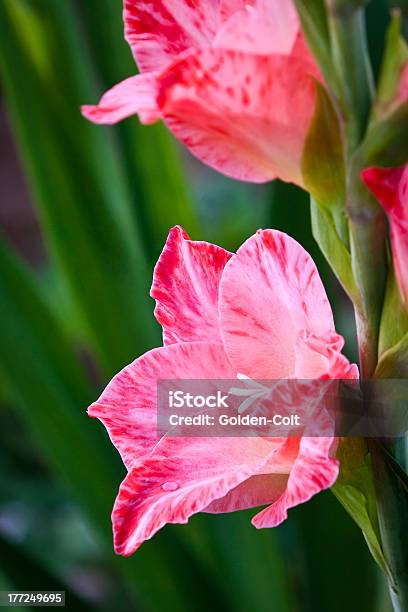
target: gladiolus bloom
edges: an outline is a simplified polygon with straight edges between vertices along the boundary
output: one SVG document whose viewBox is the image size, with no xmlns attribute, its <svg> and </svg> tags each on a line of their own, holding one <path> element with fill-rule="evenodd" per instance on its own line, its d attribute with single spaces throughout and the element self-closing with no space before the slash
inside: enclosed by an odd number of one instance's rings
<svg viewBox="0 0 408 612">
<path fill-rule="evenodd" d="M 408 303 L 408 164 L 398 168 L 369 168 L 363 171 L 362 177 L 367 187 L 371 190 L 385 210 L 389 219 L 392 249 L 395 271 L 403 300 Z"/>
<path fill-rule="evenodd" d="M 156 301 L 155 315 L 163 330 L 163 347 L 151 350 L 123 369 L 111 382 L 88 412 L 103 421 L 129 472 L 120 488 L 113 512 L 115 551 L 128 556 L 167 523 L 184 523 L 196 512 L 226 512 L 263 505 L 268 506 L 253 518 L 256 528 L 276 526 L 286 519 L 288 509 L 308 500 L 315 494 L 333 484 L 338 474 L 338 463 L 333 455 L 335 440 L 331 437 L 292 437 L 280 438 L 246 437 L 171 437 L 171 433 L 157 439 L 157 380 L 236 379 L 238 374 L 256 379 L 301 378 L 357 378 L 357 369 L 341 353 L 343 340 L 335 331 L 332 312 L 316 268 L 308 253 L 292 238 L 278 231 L 260 229 L 234 255 L 210 243 L 191 241 L 181 228 L 175 227 L 171 231 L 155 269 L 151 295 Z"/>
<path fill-rule="evenodd" d="M 301 162 L 304 145 L 315 107 L 315 79 L 322 78 L 301 34 L 297 14 L 291 0 L 251 0 L 245 3 L 235 0 L 198 0 L 192 3 L 185 0 L 124 0 L 125 35 L 141 73 L 120 83 L 104 94 L 98 105 L 81 107 L 83 115 L 95 123 L 112 124 L 137 113 L 142 123 L 149 124 L 162 118 L 171 131 L 196 157 L 217 170 L 236 179 L 258 182 L 279 178 L 302 185 Z"/>
</svg>

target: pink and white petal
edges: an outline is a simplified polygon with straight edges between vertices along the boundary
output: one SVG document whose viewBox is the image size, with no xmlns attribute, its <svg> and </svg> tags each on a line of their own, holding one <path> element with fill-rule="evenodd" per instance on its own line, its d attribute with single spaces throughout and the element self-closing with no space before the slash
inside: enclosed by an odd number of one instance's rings
<svg viewBox="0 0 408 612">
<path fill-rule="evenodd" d="M 114 124 L 134 114 L 138 114 L 141 122 L 145 124 L 151 124 L 162 118 L 156 102 L 156 80 L 154 75 L 149 74 L 133 76 L 119 83 L 105 93 L 100 100 L 98 105 L 85 105 L 81 107 L 81 111 L 84 117 L 97 124 Z"/>
<path fill-rule="evenodd" d="M 164 69 L 181 53 L 188 49 L 210 44 L 218 26 L 218 3 L 214 0 L 201 0 L 191 3 L 186 0 L 147 0 L 140 2 L 140 0 L 124 0 L 125 37 L 131 48 L 135 59 L 141 71 L 146 72 Z"/>
<path fill-rule="evenodd" d="M 171 230 L 162 253 L 155 267 L 151 295 L 156 301 L 155 315 L 158 322 L 162 325 L 164 344 L 198 341 L 221 342 L 218 312 L 218 294 L 220 281 L 225 265 L 233 254 L 215 245 L 202 241 L 191 241 L 182 228 L 177 226 Z"/>
<path fill-rule="evenodd" d="M 300 27 L 298 16 L 291 0 L 256 0 L 253 5 L 245 4 L 240 11 L 234 13 L 222 26 L 218 31 L 214 41 L 214 47 L 263 55 L 279 54 L 286 55 L 290 54 L 295 43 Z"/>
<path fill-rule="evenodd" d="M 330 331 L 320 336 L 312 333 L 308 333 L 303 330 L 298 337 L 296 349 L 296 367 L 295 374 L 297 378 L 304 379 L 318 378 L 343 379 L 358 378 L 358 369 L 355 364 L 351 364 L 345 356 L 340 353 L 344 345 L 344 338 L 334 331 Z"/>
<path fill-rule="evenodd" d="M 220 317 L 221 331 L 227 354 L 237 371 L 255 379 L 277 379 L 305 375 L 299 367 L 297 349 L 299 334 L 306 333 L 321 336 L 335 330 L 331 308 L 314 262 L 300 244 L 284 233 L 273 230 L 260 230 L 247 240 L 225 267 L 220 286 Z M 320 374 L 326 372 L 324 362 Z"/>
<path fill-rule="evenodd" d="M 213 514 L 224 513 L 253 508 L 273 503 L 282 495 L 286 487 L 288 478 L 288 474 L 261 474 L 252 476 L 230 491 L 223 497 L 214 501 L 202 511 Z"/>
<path fill-rule="evenodd" d="M 288 509 L 305 502 L 321 491 L 332 486 L 337 478 L 339 470 L 338 461 L 331 457 L 331 453 L 333 445 L 333 437 L 303 437 L 300 442 L 299 454 L 291 470 L 284 493 L 273 504 L 256 515 L 252 521 L 253 525 L 258 528 L 274 527 L 286 520 Z"/>
<path fill-rule="evenodd" d="M 267 461 L 271 451 L 271 446 L 261 438 L 166 438 L 162 440 L 153 454 L 134 467 L 122 484 L 115 505 L 112 517 L 114 530 L 115 549 L 118 554 L 130 555 L 146 540 L 151 538 L 161 527 L 168 523 L 186 523 L 190 516 L 207 508 L 215 500 L 223 497 L 230 491 L 261 470 Z"/>
<path fill-rule="evenodd" d="M 362 179 L 380 202 L 387 214 L 390 223 L 392 248 L 395 271 L 403 300 L 408 301 L 408 163 L 404 166 L 397 168 L 368 168 L 362 172 Z"/>
<path fill-rule="evenodd" d="M 128 470 L 137 462 L 151 451 L 158 441 L 157 434 L 157 380 L 190 379 L 194 380 L 220 378 L 231 379 L 236 376 L 229 363 L 222 345 L 213 343 L 190 342 L 192 343 L 176 344 L 151 350 L 126 367 L 114 377 L 97 401 L 91 405 L 88 412 L 90 416 L 99 418 L 105 426 L 113 443 L 118 450 Z"/>
<path fill-rule="evenodd" d="M 158 103 L 167 124 L 178 139 L 185 144 L 196 157 L 222 173 L 237 179 L 255 182 L 264 182 L 276 177 L 302 185 L 301 161 L 305 140 L 314 111 L 316 92 L 314 81 L 311 77 L 313 70 L 308 59 L 274 55 L 270 56 L 253 55 L 218 49 L 202 49 L 185 57 L 173 65 L 160 76 Z"/>
</svg>

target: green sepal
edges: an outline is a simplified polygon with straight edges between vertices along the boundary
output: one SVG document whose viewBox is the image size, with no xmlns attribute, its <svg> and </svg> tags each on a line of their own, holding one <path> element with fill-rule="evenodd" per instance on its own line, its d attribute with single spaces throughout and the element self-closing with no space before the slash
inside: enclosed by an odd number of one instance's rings
<svg viewBox="0 0 408 612">
<path fill-rule="evenodd" d="M 318 202 L 332 211 L 344 208 L 345 186 L 345 164 L 341 131 L 337 115 L 329 96 L 324 88 L 320 83 L 316 82 L 316 106 L 314 114 L 305 143 L 302 158 L 302 174 L 306 188 Z"/>
<path fill-rule="evenodd" d="M 378 363 L 375 374 L 376 378 L 408 378 L 408 333 L 406 333 L 400 341 L 383 353 Z"/>
<path fill-rule="evenodd" d="M 363 169 L 370 166 L 393 167 L 404 165 L 408 160 L 408 101 L 405 101 L 380 120 L 371 125 L 364 140 L 356 153 L 354 161 L 358 164 L 358 169 Z"/>
<path fill-rule="evenodd" d="M 311 196 L 312 231 L 315 238 L 337 276 L 349 294 L 357 297 L 353 285 L 350 256 L 348 245 L 348 226 L 345 208 L 345 172 L 344 151 L 341 132 L 338 118 L 330 98 L 326 91 L 320 84 L 316 82 L 316 108 L 306 140 L 302 160 L 302 173 L 306 189 L 310 192 Z"/>
<path fill-rule="evenodd" d="M 394 348 L 398 351 L 397 346 L 404 338 L 408 333 L 408 312 L 406 306 L 402 301 L 400 291 L 392 267 L 388 273 L 387 284 L 380 326 L 379 343 L 379 347 L 380 363 L 384 355 L 388 354 L 389 350 Z"/>
<path fill-rule="evenodd" d="M 313 235 L 321 250 L 340 282 L 354 304 L 359 304 L 359 296 L 352 272 L 351 256 L 349 251 L 340 238 L 336 229 L 334 221 L 329 212 L 326 208 L 315 201 L 311 197 L 311 222 Z"/>
<path fill-rule="evenodd" d="M 371 458 L 365 441 L 360 438 L 348 438 L 340 441 L 336 455 L 340 462 L 341 467 L 339 477 L 331 490 L 362 531 L 372 556 L 383 571 L 389 576 L 390 572 L 383 553 L 378 521 L 375 491 L 372 473 Z"/>
<path fill-rule="evenodd" d="M 402 22 L 401 13 L 398 9 L 392 11 L 391 22 L 387 31 L 384 55 L 377 92 L 377 96 L 373 111 L 372 121 L 377 121 L 391 110 L 397 97 L 400 84 L 402 70 L 408 61 L 408 46 L 401 33 Z"/>
</svg>

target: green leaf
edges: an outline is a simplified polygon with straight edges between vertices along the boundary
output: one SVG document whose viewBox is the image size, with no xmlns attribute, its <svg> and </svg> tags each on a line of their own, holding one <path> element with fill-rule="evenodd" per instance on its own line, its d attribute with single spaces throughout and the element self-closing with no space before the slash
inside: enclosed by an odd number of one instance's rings
<svg viewBox="0 0 408 612">
<path fill-rule="evenodd" d="M 408 495 L 408 475 L 406 471 L 402 467 L 399 462 L 395 459 L 391 453 L 384 445 L 380 445 L 384 455 L 386 461 L 391 470 L 399 481 L 402 487 Z"/>
<path fill-rule="evenodd" d="M 336 456 L 340 461 L 341 471 L 336 483 L 332 488 L 334 494 L 363 532 L 367 544 L 374 559 L 385 573 L 389 576 L 389 570 L 384 557 L 382 547 L 377 515 L 376 498 L 372 474 L 371 460 L 365 441 L 361 439 L 349 439 L 341 439 Z"/>
<path fill-rule="evenodd" d="M 344 149 L 339 121 L 333 105 L 326 91 L 320 83 L 316 82 L 316 109 L 306 139 L 302 157 L 302 173 L 306 188 L 320 204 L 330 210 L 332 214 L 343 211 L 344 225 L 346 222 L 344 212 L 345 188 L 345 172 Z"/>
<path fill-rule="evenodd" d="M 408 63 L 408 46 L 401 34 L 401 30 L 402 22 L 400 10 L 393 10 L 391 17 L 391 22 L 388 28 L 386 39 L 386 44 L 383 59 L 375 104 L 373 108 L 373 112 L 372 121 L 375 122 L 390 111 L 395 104 L 395 100 L 398 94 L 400 84 L 402 68 Z"/>
<path fill-rule="evenodd" d="M 78 32 L 78 23 L 68 2 L 56 3 L 49 0 L 33 4 L 6 0 L 0 4 L 0 65 L 8 105 L 23 159 L 34 193 L 40 219 L 49 250 L 61 276 L 69 287 L 90 342 L 106 372 L 111 374 L 134 358 L 135 354 L 154 345 L 159 338 L 151 314 L 152 306 L 148 294 L 150 280 L 136 217 L 132 210 L 132 195 L 116 149 L 108 132 L 91 125 L 80 116 L 78 104 L 92 94 L 92 72 Z M 24 35 L 30 23 L 37 29 L 41 23 L 43 35 L 33 40 L 38 49 L 34 54 Z"/>
<path fill-rule="evenodd" d="M 377 378 L 408 378 L 408 332 L 401 339 L 401 340 L 383 352 L 377 366 L 375 374 Z"/>
<path fill-rule="evenodd" d="M 408 312 L 406 306 L 402 301 L 400 292 L 393 268 L 389 266 L 387 284 L 382 313 L 380 327 L 379 346 L 380 364 L 384 356 L 391 349 L 400 343 L 408 332 Z"/>
<path fill-rule="evenodd" d="M 351 259 L 350 253 L 341 240 L 337 232 L 334 221 L 327 209 L 311 198 L 311 218 L 313 235 L 324 255 L 332 268 L 338 279 L 354 304 L 358 305 L 360 300 L 352 272 Z"/>
<path fill-rule="evenodd" d="M 110 529 L 106 514 L 111 504 L 110 484 L 117 479 L 114 456 L 105 442 L 103 435 L 86 416 L 86 408 L 92 398 L 92 393 L 84 378 L 72 348 L 39 294 L 26 270 L 11 254 L 4 242 L 0 240 L 0 326 L 2 341 L 2 350 L 0 354 L 0 368 L 37 442 L 45 454 L 49 463 L 80 502 L 96 526 L 110 536 Z"/>
<path fill-rule="evenodd" d="M 393 167 L 404 165 L 408 160 L 408 100 L 393 110 L 384 117 L 373 124 L 369 128 L 365 138 L 359 148 L 356 152 L 353 161 L 353 174 L 359 173 L 361 170 L 370 166 Z"/>
</svg>

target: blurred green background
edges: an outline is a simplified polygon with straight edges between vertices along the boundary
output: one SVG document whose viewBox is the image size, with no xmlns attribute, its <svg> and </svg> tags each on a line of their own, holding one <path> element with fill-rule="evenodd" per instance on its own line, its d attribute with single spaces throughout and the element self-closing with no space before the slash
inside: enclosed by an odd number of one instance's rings
<svg viewBox="0 0 408 612">
<path fill-rule="evenodd" d="M 345 336 L 348 356 L 356 358 L 353 317 L 349 304 L 322 259 L 311 235 L 307 196 L 295 188 L 278 182 L 263 187 L 232 182 L 199 164 L 177 145 L 162 126 L 141 127 L 135 117 L 113 128 L 93 127 L 78 112 L 81 103 L 94 103 L 105 89 L 136 71 L 123 35 L 120 0 L 0 0 L 0 178 L 1 182 L 0 239 L 0 589 L 66 590 L 67 607 L 77 610 L 199 611 L 203 610 L 304 612 L 388 612 L 390 604 L 361 534 L 329 491 L 290 512 L 290 519 L 278 529 L 257 531 L 249 524 L 252 512 L 194 517 L 187 526 L 168 526 L 129 559 L 116 558 L 112 550 L 110 512 L 124 469 L 101 424 L 86 417 L 86 409 L 114 373 L 142 352 L 161 343 L 160 331 L 153 317 L 153 303 L 148 294 L 153 266 L 172 224 L 182 224 L 192 238 L 210 240 L 232 251 L 259 227 L 275 227 L 290 233 L 309 250 L 317 262 L 335 311 L 337 329 Z M 377 0 L 369 4 L 368 19 L 373 63 L 378 67 L 387 19 L 387 2 Z"/>
</svg>

